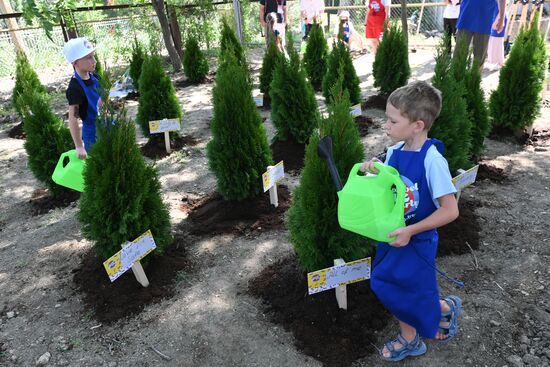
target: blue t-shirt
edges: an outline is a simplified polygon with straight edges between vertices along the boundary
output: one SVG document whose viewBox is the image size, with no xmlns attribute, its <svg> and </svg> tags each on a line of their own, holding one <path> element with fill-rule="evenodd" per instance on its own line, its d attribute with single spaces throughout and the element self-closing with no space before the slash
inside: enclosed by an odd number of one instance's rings
<svg viewBox="0 0 550 367">
<path fill-rule="evenodd" d="M 457 24 L 457 29 L 464 29 L 472 32 L 490 35 L 494 18 L 495 12 L 498 12 L 498 5 L 497 0 L 462 0 L 460 8 L 460 12 Z"/>
<path fill-rule="evenodd" d="M 428 185 L 433 202 L 436 208 L 441 207 L 437 199 L 448 194 L 452 194 L 457 192 L 452 180 L 446 159 L 442 156 L 433 144 L 426 153 L 424 164 Z M 404 142 L 401 142 L 388 148 L 386 155 L 386 159 L 384 163 L 387 165 L 394 150 L 401 146 Z"/>
</svg>

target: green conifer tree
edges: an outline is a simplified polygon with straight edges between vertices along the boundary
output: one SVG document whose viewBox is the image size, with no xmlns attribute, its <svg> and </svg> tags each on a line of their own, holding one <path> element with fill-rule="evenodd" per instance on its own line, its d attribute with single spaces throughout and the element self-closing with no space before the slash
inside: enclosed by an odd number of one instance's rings
<svg viewBox="0 0 550 367">
<path fill-rule="evenodd" d="M 134 87 L 139 92 L 139 81 L 142 67 L 143 63 L 147 56 L 144 51 L 143 47 L 139 41 L 134 37 L 134 42 L 132 46 L 132 54 L 130 64 L 129 74 L 132 79 Z"/>
<path fill-rule="evenodd" d="M 307 75 L 315 91 L 321 91 L 323 79 L 326 73 L 327 69 L 328 46 L 325 37 L 322 27 L 315 23 L 312 27 L 309 33 L 306 49 L 303 60 Z"/>
<path fill-rule="evenodd" d="M 98 139 L 86 161 L 86 167 L 84 171 L 85 190 L 81 197 L 79 218 L 85 238 L 95 242 L 94 246 L 98 255 L 105 259 L 119 251 L 123 243 L 134 240 L 146 231 L 151 230 L 157 247 L 151 255 L 160 255 L 172 242 L 169 213 L 161 197 L 161 187 L 156 170 L 145 162 L 135 141 L 135 129 L 133 123 L 129 122 L 123 113 L 117 116 L 109 114 L 108 121 L 116 121 L 116 125 L 96 123 Z"/>
<path fill-rule="evenodd" d="M 187 77 L 191 82 L 196 83 L 203 81 L 205 77 L 208 72 L 208 63 L 204 54 L 201 50 L 197 41 L 195 37 L 189 36 L 186 41 L 184 54 L 183 61 L 184 72 Z"/>
<path fill-rule="evenodd" d="M 345 184 L 348 173 L 354 164 L 360 162 L 364 159 L 364 152 L 355 123 L 349 113 L 350 105 L 347 89 L 342 92 L 342 77 L 334 86 L 331 95 L 336 97 L 329 106 L 329 117 L 321 121 L 319 133 L 315 132 L 311 137 L 306 149 L 305 165 L 301 175 L 299 186 L 294 190 L 292 206 L 289 211 L 288 222 L 290 238 L 298 257 L 302 269 L 309 272 L 333 266 L 333 259 L 342 258 L 346 261 L 356 260 L 371 254 L 374 248 L 367 238 L 343 229 L 338 225 L 337 212 L 338 198 L 326 162 L 318 156 L 317 151 L 320 136 L 330 135 L 333 140 L 333 155 L 339 172 Z"/>
<path fill-rule="evenodd" d="M 220 45 L 220 58 L 224 58 L 227 52 L 231 52 L 237 61 L 237 64 L 242 67 L 246 68 L 247 66 L 244 49 L 243 47 L 237 38 L 234 31 L 229 24 L 227 19 L 223 17 L 222 25 Z M 222 64 L 221 60 L 219 63 Z"/>
<path fill-rule="evenodd" d="M 212 138 L 207 147 L 210 170 L 215 174 L 217 181 L 217 190 L 226 200 L 241 200 L 257 196 L 262 193 L 261 175 L 272 162 L 271 152 L 269 148 L 265 129 L 251 95 L 251 88 L 245 71 L 237 62 L 234 57 L 227 57 L 218 70 L 215 85 L 213 91 L 213 104 L 214 112 L 211 124 Z"/>
<path fill-rule="evenodd" d="M 344 71 L 343 88 L 348 91 L 350 97 L 350 101 L 352 105 L 356 104 L 361 102 L 360 81 L 358 77 L 348 50 L 342 39 L 339 39 L 336 44 L 333 44 L 333 48 L 328 58 L 328 67 L 322 83 L 323 95 L 328 103 L 331 99 L 330 94 L 334 85 L 337 81 L 340 65 L 343 65 Z"/>
<path fill-rule="evenodd" d="M 489 133 L 491 128 L 488 106 L 481 84 L 481 74 L 478 60 L 470 63 L 466 73 L 464 81 L 465 85 L 466 93 L 467 108 L 470 114 L 472 126 L 471 135 L 471 142 L 470 155 L 473 161 L 477 162 L 481 156 L 484 150 L 484 140 Z"/>
<path fill-rule="evenodd" d="M 512 49 L 504 65 L 500 71 L 498 88 L 491 94 L 489 105 L 493 125 L 511 132 L 531 126 L 540 112 L 541 99 L 540 95 L 548 62 L 544 41 L 544 37 L 538 29 L 538 20 L 539 16 L 537 12 L 528 29 L 522 29 L 513 44 Z"/>
<path fill-rule="evenodd" d="M 24 85 L 22 89 L 26 92 L 19 96 L 19 100 L 24 109 L 22 110 L 23 116 L 23 126 L 27 137 L 24 146 L 28 156 L 29 167 L 36 178 L 46 184 L 53 197 L 58 197 L 65 189 L 53 182 L 51 177 L 61 154 L 73 148 L 70 132 L 61 119 L 58 118 L 50 109 L 48 96 L 43 92 Z"/>
<path fill-rule="evenodd" d="M 41 83 L 36 73 L 33 69 L 24 53 L 18 51 L 16 58 L 16 64 L 15 85 L 12 94 L 12 105 L 21 117 L 23 117 L 25 106 L 23 105 L 23 101 L 19 101 L 19 97 L 31 91 L 35 91 L 43 94 L 47 94 L 46 88 Z M 27 86 L 28 90 L 25 89 Z"/>
<path fill-rule="evenodd" d="M 270 98 L 270 85 L 273 79 L 274 70 L 277 64 L 283 57 L 282 53 L 278 49 L 276 45 L 273 36 L 270 41 L 262 62 L 262 66 L 259 79 L 260 83 L 260 90 L 264 95 L 264 101 Z"/>
<path fill-rule="evenodd" d="M 439 89 L 442 94 L 442 108 L 439 116 L 434 123 L 429 132 L 429 136 L 441 140 L 445 145 L 445 156 L 449 164 L 450 171 L 453 175 L 460 168 L 466 169 L 471 165 L 469 161 L 471 141 L 471 133 L 472 127 L 466 101 L 464 98 L 465 92 L 465 87 L 463 82 L 457 81 L 451 69 L 451 61 L 446 46 L 446 42 L 444 38 L 440 43 L 437 48 L 435 72 L 432 82 L 433 86 Z"/>
<path fill-rule="evenodd" d="M 182 113 L 181 108 L 173 86 L 169 76 L 165 72 L 162 66 L 162 62 L 159 56 L 151 56 L 146 59 L 143 64 L 139 81 L 140 93 L 139 105 L 136 120 L 140 126 L 144 135 L 159 142 L 163 141 L 162 134 L 155 134 L 151 135 L 149 129 L 149 121 L 162 120 L 160 119 L 182 118 Z M 174 131 L 169 134 L 177 135 Z"/>
<path fill-rule="evenodd" d="M 305 72 L 301 66 L 299 56 L 293 45 L 292 38 L 290 34 L 287 43 L 287 52 L 289 56 L 289 60 L 281 59 L 275 69 L 272 83 L 270 89 L 270 94 L 272 102 L 271 118 L 277 131 L 277 139 L 284 141 L 291 139 L 299 143 L 306 143 L 314 129 L 317 128 L 320 118 L 314 92 L 311 84 L 307 81 Z"/>
<path fill-rule="evenodd" d="M 380 94 L 387 97 L 396 89 L 407 84 L 408 79 L 411 73 L 409 63 L 407 41 L 400 27 L 395 22 L 391 22 L 385 28 L 382 40 L 378 47 L 373 65 L 374 86 L 380 88 Z"/>
</svg>

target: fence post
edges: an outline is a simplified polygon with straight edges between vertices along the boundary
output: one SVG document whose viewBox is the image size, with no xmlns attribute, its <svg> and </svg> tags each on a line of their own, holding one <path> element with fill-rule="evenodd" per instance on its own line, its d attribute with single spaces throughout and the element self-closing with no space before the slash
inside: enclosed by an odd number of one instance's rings
<svg viewBox="0 0 550 367">
<path fill-rule="evenodd" d="M 234 16 L 235 16 L 236 30 L 237 36 L 242 45 L 244 41 L 242 30 L 242 16 L 241 11 L 240 4 L 239 0 L 233 0 Z"/>
<path fill-rule="evenodd" d="M 418 35 L 420 29 L 423 16 L 425 0 L 423 0 L 422 3 L 420 13 L 418 20 L 418 23 L 416 31 L 416 35 Z"/>
<path fill-rule="evenodd" d="M 12 18 L 6 18 L 9 33 L 16 50 L 19 52 L 25 53 L 24 43 L 17 32 L 18 30 L 18 25 L 16 20 Z M 9 1 L 10 0 L 0 0 L 0 7 L 1 13 L 5 14 L 9 14 L 13 13 L 13 10 Z"/>
</svg>

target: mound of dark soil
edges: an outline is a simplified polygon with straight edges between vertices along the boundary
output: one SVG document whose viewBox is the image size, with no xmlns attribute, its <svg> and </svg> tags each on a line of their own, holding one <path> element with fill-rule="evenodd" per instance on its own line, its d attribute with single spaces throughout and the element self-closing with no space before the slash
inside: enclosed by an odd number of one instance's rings
<svg viewBox="0 0 550 367">
<path fill-rule="evenodd" d="M 164 136 L 161 141 L 161 139 L 150 140 L 140 148 L 142 155 L 152 159 L 156 159 L 165 157 L 169 155 L 166 151 L 165 143 L 164 142 Z M 186 136 L 181 136 L 170 139 L 170 146 L 172 152 L 181 150 L 183 147 L 187 147 L 196 145 L 199 141 L 192 136 L 188 135 Z"/>
<path fill-rule="evenodd" d="M 298 143 L 292 140 L 283 141 L 275 140 L 270 147 L 272 151 L 274 163 L 277 163 L 282 160 L 284 165 L 285 172 L 295 171 L 299 171 L 303 168 L 304 164 L 305 150 L 306 145 L 304 144 Z"/>
<path fill-rule="evenodd" d="M 174 82 L 176 88 L 185 88 L 190 86 L 194 86 L 202 84 L 208 84 L 213 83 L 215 79 L 213 75 L 209 74 L 205 76 L 205 77 L 202 81 L 196 82 L 191 82 L 190 80 L 186 79 L 181 79 Z"/>
<path fill-rule="evenodd" d="M 491 181 L 500 183 L 508 179 L 508 176 L 504 172 L 502 168 L 495 167 L 494 165 L 484 163 L 480 163 L 479 166 L 478 173 L 476 177 L 476 181 L 490 180 Z"/>
<path fill-rule="evenodd" d="M 23 128 L 23 122 L 20 122 L 20 123 L 11 128 L 8 132 L 8 136 L 11 138 L 18 139 L 26 139 L 26 134 Z"/>
<path fill-rule="evenodd" d="M 330 290 L 312 295 L 307 295 L 307 276 L 298 268 L 297 259 L 293 256 L 284 259 L 268 267 L 256 278 L 249 283 L 249 292 L 263 300 L 271 321 L 282 326 L 294 335 L 296 347 L 304 353 L 317 359 L 327 366 L 348 366 L 354 361 L 376 351 L 374 345 L 377 341 L 376 333 L 384 328 L 391 317 L 371 291 L 369 280 L 347 285 L 348 311 L 339 309 L 335 297 L 335 292 Z"/>
<path fill-rule="evenodd" d="M 480 244 L 480 238 L 479 233 L 481 228 L 474 210 L 481 204 L 476 200 L 461 196 L 459 203 L 459 217 L 454 221 L 438 229 L 439 237 L 437 256 L 461 255 L 470 252 L 467 242 L 473 250 L 478 249 Z"/>
<path fill-rule="evenodd" d="M 31 199 L 29 201 L 32 206 L 32 215 L 35 216 L 41 215 L 47 213 L 51 210 L 57 208 L 63 208 L 69 206 L 80 198 L 80 192 L 75 191 L 69 189 L 63 190 L 59 196 L 54 198 L 47 189 L 38 189 L 33 192 Z"/>
<path fill-rule="evenodd" d="M 73 280 L 78 291 L 84 295 L 83 300 L 87 309 L 93 310 L 95 318 L 99 321 L 108 324 L 121 319 L 140 313 L 146 305 L 152 304 L 171 297 L 175 294 L 176 283 L 185 281 L 186 276 L 192 271 L 192 263 L 187 254 L 187 243 L 185 238 L 180 235 L 175 237 L 174 244 L 168 248 L 162 256 L 150 256 L 149 263 L 143 268 L 151 285 L 146 288 L 142 287 L 135 278 L 131 269 L 111 283 L 103 264 L 104 259 L 100 259 L 92 249 L 83 255 L 81 266 L 73 271 L 74 275 Z"/>
<path fill-rule="evenodd" d="M 368 131 L 370 126 L 374 124 L 373 120 L 369 117 L 367 117 L 362 115 L 356 117 L 355 120 L 359 133 L 360 137 L 363 137 L 368 135 Z"/>
<path fill-rule="evenodd" d="M 528 145 L 538 146 L 539 145 L 544 145 L 549 139 L 550 141 L 550 129 L 541 130 L 537 130 L 535 129 L 530 137 L 527 142 Z"/>
<path fill-rule="evenodd" d="M 203 198 L 197 199 L 183 198 L 179 209 L 189 214 L 186 226 L 189 233 L 197 235 L 210 235 L 222 233 L 230 233 L 239 235 L 262 230 L 284 228 L 284 213 L 289 208 L 291 200 L 288 188 L 283 185 L 278 185 L 278 207 L 276 208 L 270 204 L 269 196 L 267 192 L 258 197 L 241 201 L 226 201 L 219 193 L 215 192 Z"/>
<path fill-rule="evenodd" d="M 368 109 L 377 109 L 384 110 L 385 112 L 387 102 L 387 98 L 383 96 L 379 95 L 372 95 L 368 97 L 367 97 L 366 101 L 364 101 L 361 105 L 363 110 Z"/>
</svg>

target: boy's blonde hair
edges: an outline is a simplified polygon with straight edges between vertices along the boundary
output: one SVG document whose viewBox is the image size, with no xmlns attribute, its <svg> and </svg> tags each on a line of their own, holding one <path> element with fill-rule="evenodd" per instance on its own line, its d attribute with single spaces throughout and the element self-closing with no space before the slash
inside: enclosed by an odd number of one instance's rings
<svg viewBox="0 0 550 367">
<path fill-rule="evenodd" d="M 412 122 L 422 120 L 425 125 L 425 130 L 429 130 L 441 111 L 442 101 L 441 92 L 429 84 L 423 81 L 414 81 L 405 86 L 399 88 L 392 92 L 388 99 L 388 103 L 390 103 L 396 108 L 400 110 L 401 114 Z"/>
</svg>

